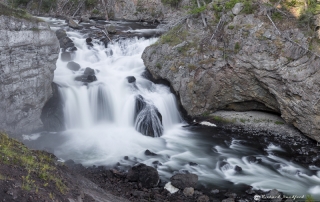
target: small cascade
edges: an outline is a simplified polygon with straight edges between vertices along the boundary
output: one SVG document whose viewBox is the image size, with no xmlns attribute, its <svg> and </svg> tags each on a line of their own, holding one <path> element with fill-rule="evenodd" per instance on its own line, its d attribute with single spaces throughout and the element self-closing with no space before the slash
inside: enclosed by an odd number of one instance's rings
<svg viewBox="0 0 320 202">
<path fill-rule="evenodd" d="M 112 103 L 112 101 L 109 88 L 103 84 L 98 84 L 100 85 L 96 85 L 89 89 L 90 105 L 92 109 L 92 114 L 93 118 L 96 123 L 103 121 L 107 121 L 110 122 L 114 121 L 114 117 L 113 112 L 114 114 Z"/>
</svg>

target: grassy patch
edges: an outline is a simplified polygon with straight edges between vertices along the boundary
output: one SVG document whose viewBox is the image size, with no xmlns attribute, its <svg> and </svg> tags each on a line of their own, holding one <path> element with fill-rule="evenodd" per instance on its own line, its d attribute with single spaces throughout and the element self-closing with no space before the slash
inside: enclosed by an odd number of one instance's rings
<svg viewBox="0 0 320 202">
<path fill-rule="evenodd" d="M 228 119 L 220 116 L 216 116 L 216 115 L 212 117 L 213 120 L 218 122 L 225 123 L 235 123 L 236 121 L 235 117 L 234 119 Z"/>
<path fill-rule="evenodd" d="M 281 125 L 286 124 L 284 122 L 280 121 L 275 121 L 276 126 L 277 125 Z"/>
<path fill-rule="evenodd" d="M 41 151 L 36 151 L 30 150 L 25 146 L 21 143 L 15 140 L 10 138 L 4 133 L 0 133 L 0 163 L 12 166 L 18 166 L 26 170 L 28 174 L 26 176 L 22 176 L 22 189 L 29 191 L 32 189 L 37 189 L 38 187 L 35 182 L 36 178 L 40 178 L 44 186 L 49 183 L 54 184 L 56 188 L 60 193 L 65 194 L 69 188 L 65 185 L 62 181 L 57 174 L 55 163 L 51 155 Z"/>
<path fill-rule="evenodd" d="M 0 3 L 0 15 L 16 17 L 17 18 L 24 19 L 36 22 L 39 22 L 43 20 L 41 20 L 30 15 L 30 14 L 23 10 L 19 9 L 15 9 L 7 6 L 2 3 Z"/>
<path fill-rule="evenodd" d="M 175 27 L 165 34 L 161 36 L 161 38 L 159 40 L 160 43 L 165 44 L 169 44 L 170 46 L 174 46 L 179 44 L 186 40 L 188 33 L 186 30 L 183 30 L 181 25 Z"/>
</svg>

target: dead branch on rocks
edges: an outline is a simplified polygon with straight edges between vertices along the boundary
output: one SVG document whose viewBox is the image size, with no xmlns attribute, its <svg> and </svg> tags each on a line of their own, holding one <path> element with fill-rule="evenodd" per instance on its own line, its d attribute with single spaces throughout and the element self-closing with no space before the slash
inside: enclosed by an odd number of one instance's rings
<svg viewBox="0 0 320 202">
<path fill-rule="evenodd" d="M 280 37 L 281 37 L 295 45 L 305 50 L 305 51 L 310 53 L 320 58 L 320 55 L 319 55 L 316 53 L 307 48 L 306 48 L 300 44 L 292 40 L 288 37 L 282 34 L 281 33 L 280 31 L 275 24 L 269 15 L 268 13 L 267 16 L 277 31 Z"/>
<path fill-rule="evenodd" d="M 73 15 L 71 16 L 74 17 L 76 15 L 85 2 L 86 1 L 82 1 L 79 5 L 77 9 Z"/>
<path fill-rule="evenodd" d="M 215 36 L 218 30 L 221 30 L 219 29 L 223 28 L 223 26 L 225 22 L 225 17 L 223 14 L 220 18 L 215 30 L 213 34 L 210 39 L 210 43 Z"/>
</svg>

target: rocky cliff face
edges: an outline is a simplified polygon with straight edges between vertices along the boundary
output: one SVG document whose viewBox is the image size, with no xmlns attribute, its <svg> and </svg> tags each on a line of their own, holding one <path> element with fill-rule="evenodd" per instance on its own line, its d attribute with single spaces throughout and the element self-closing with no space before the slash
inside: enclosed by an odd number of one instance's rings
<svg viewBox="0 0 320 202">
<path fill-rule="evenodd" d="M 320 58 L 312 53 L 305 50 L 309 48 L 311 38 L 304 35 L 302 31 L 291 25 L 283 26 L 280 34 L 265 15 L 260 16 L 252 14 L 248 15 L 244 14 L 234 15 L 230 12 L 219 21 L 212 11 L 207 11 L 206 15 L 208 20 L 209 28 L 203 29 L 200 18 L 191 18 L 181 25 L 174 28 L 167 34 L 161 37 L 157 43 L 147 48 L 142 56 L 146 66 L 154 77 L 168 80 L 176 93 L 180 96 L 181 103 L 190 116 L 197 116 L 207 114 L 220 109 L 227 109 L 250 110 L 255 109 L 279 112 L 286 122 L 294 125 L 305 134 L 314 139 L 320 141 L 320 92 L 319 88 L 320 72 Z"/>
<path fill-rule="evenodd" d="M 10 16 L 0 15 L 0 97 L 0 129 L 10 132 L 17 133 L 26 133 L 41 128 L 42 124 L 40 117 L 43 106 L 52 94 L 51 83 L 53 79 L 53 72 L 55 69 L 55 63 L 58 57 L 59 49 L 59 43 L 54 32 L 52 32 L 47 24 L 26 16 L 18 16 L 16 15 Z M 1 9 L 7 9 L 0 4 Z M 13 11 L 11 14 L 15 14 Z"/>
</svg>

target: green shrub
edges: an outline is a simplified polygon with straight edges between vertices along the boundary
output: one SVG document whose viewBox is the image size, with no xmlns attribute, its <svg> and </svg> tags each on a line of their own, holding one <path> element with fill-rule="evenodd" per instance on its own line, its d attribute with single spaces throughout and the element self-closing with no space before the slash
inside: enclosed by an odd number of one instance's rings
<svg viewBox="0 0 320 202">
<path fill-rule="evenodd" d="M 226 2 L 225 3 L 225 8 L 228 10 L 232 9 L 235 5 L 235 4 L 240 2 L 240 0 L 230 0 Z"/>
<path fill-rule="evenodd" d="M 96 6 L 94 5 L 97 4 L 97 0 L 85 0 L 85 6 L 89 8 Z"/>
<path fill-rule="evenodd" d="M 244 6 L 242 12 L 246 14 L 252 14 L 254 11 L 254 9 L 251 1 L 247 0 L 248 1 L 244 1 L 243 5 L 244 3 Z"/>
</svg>

